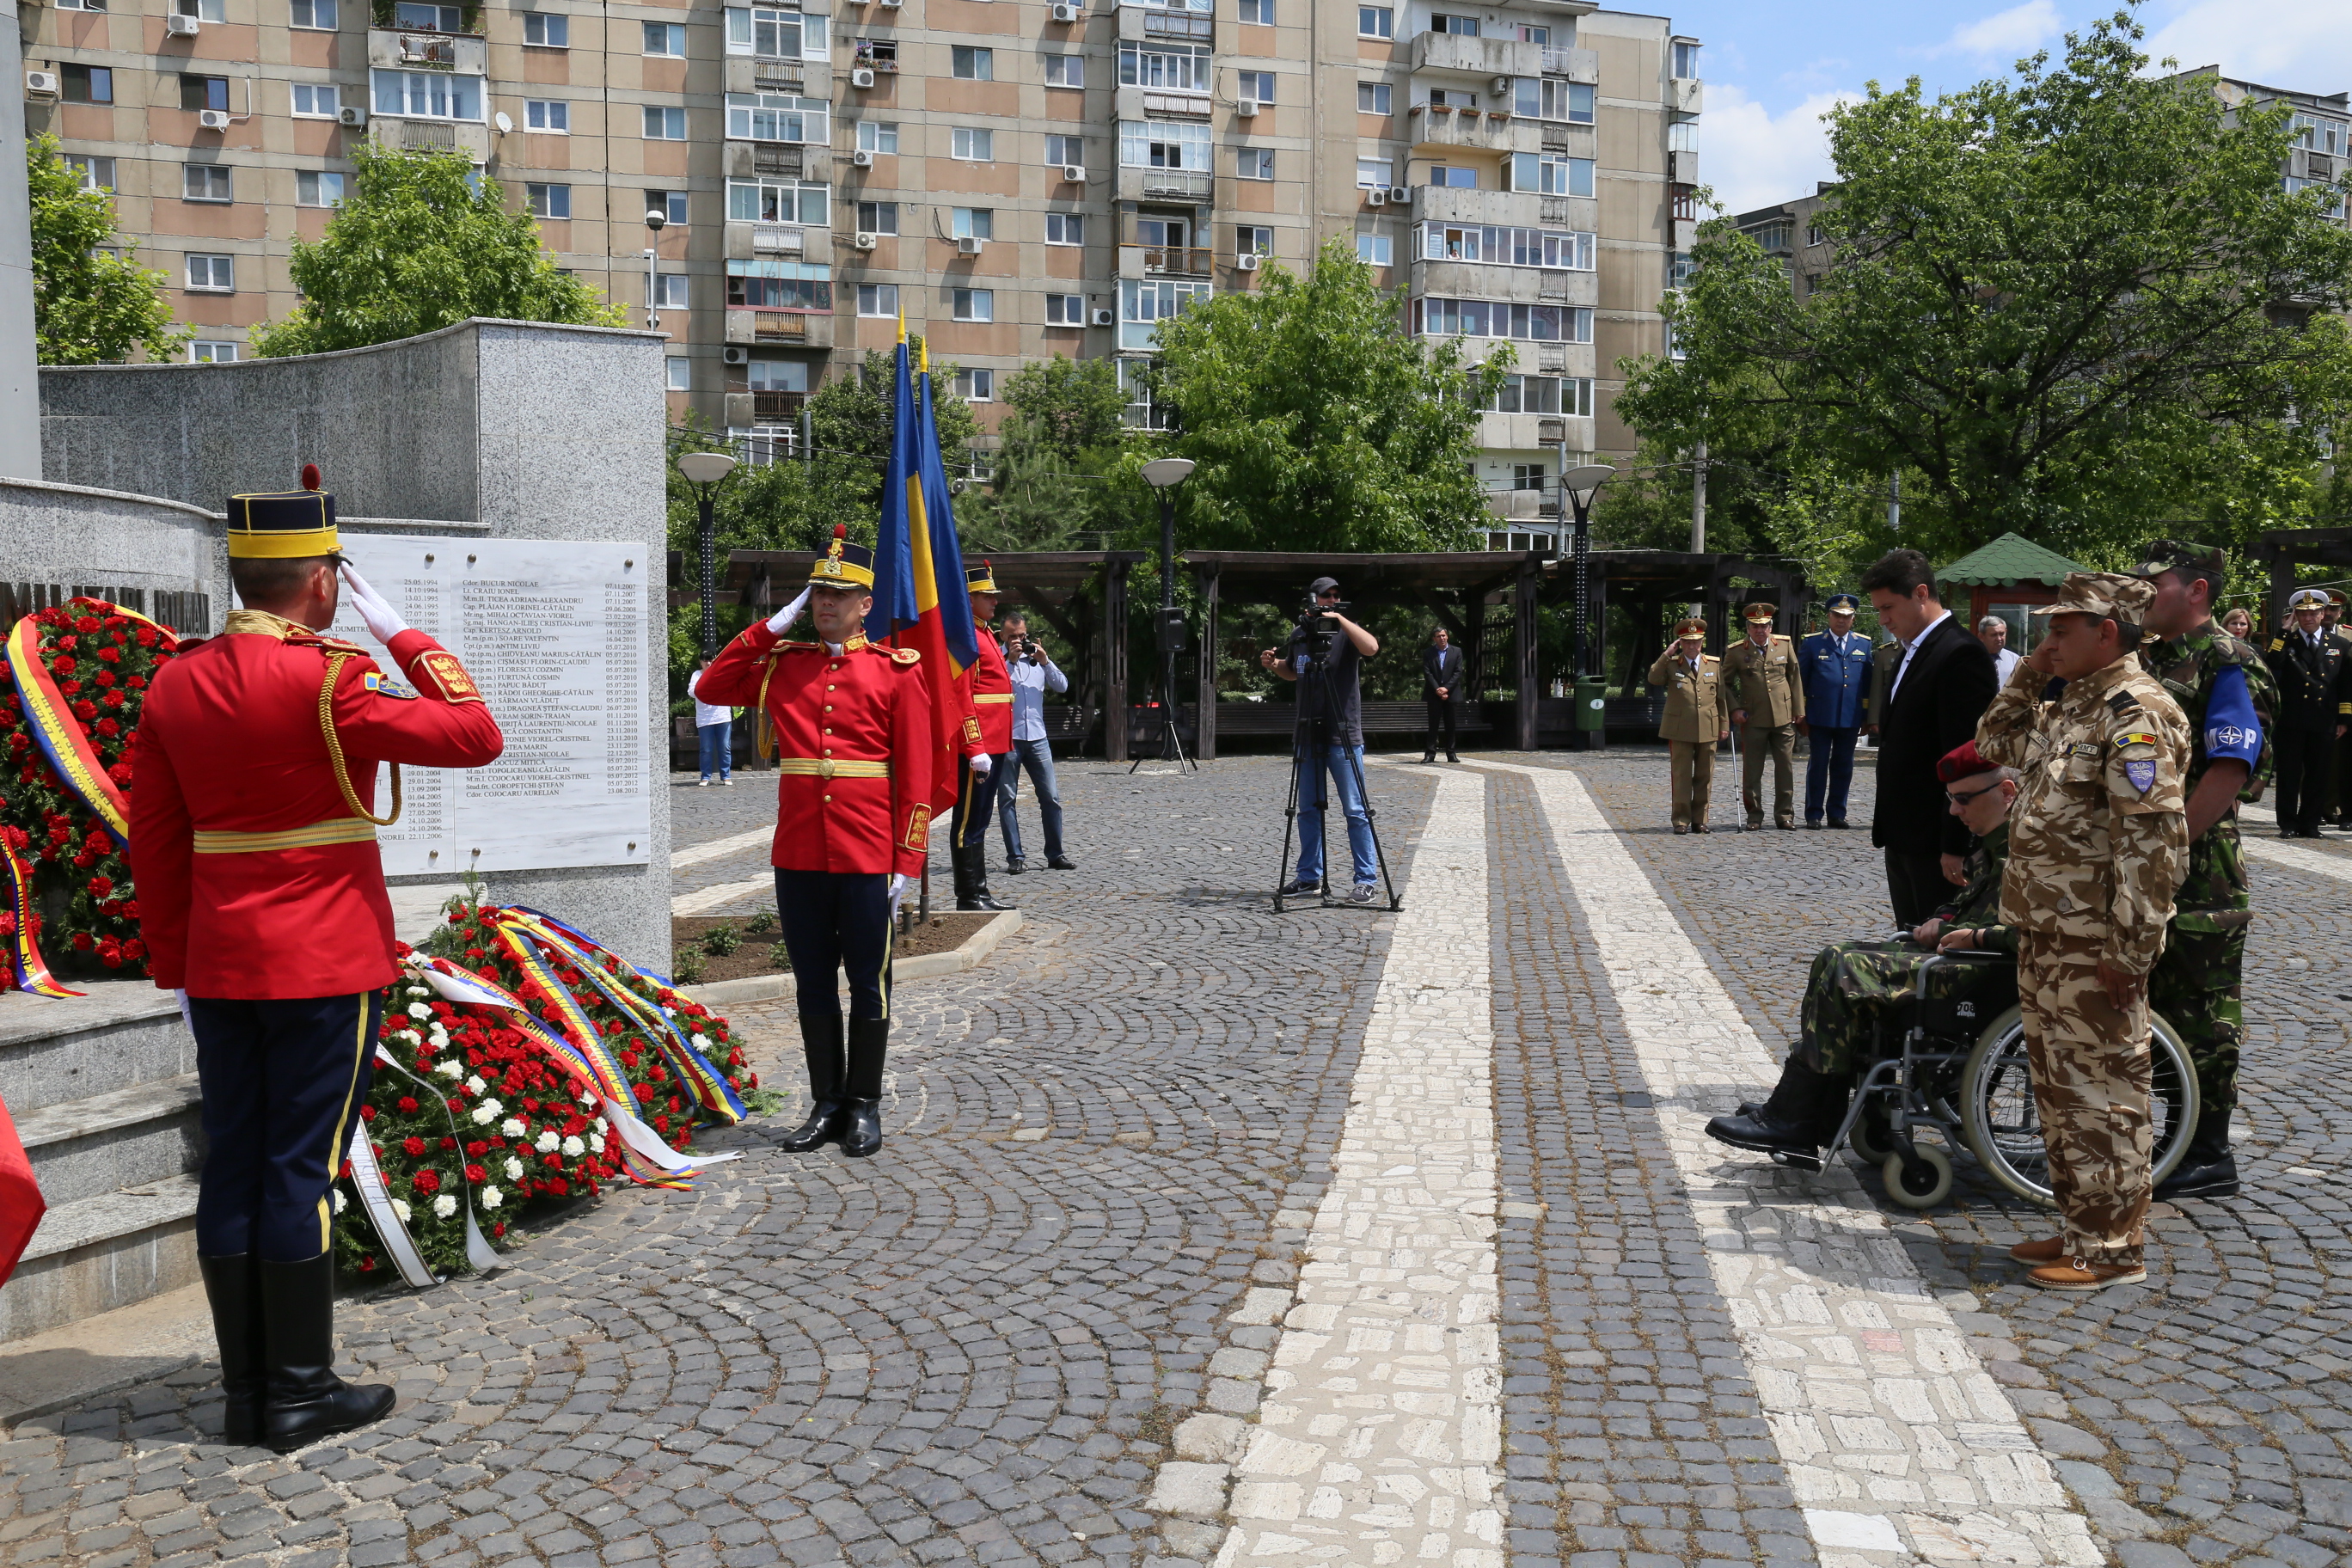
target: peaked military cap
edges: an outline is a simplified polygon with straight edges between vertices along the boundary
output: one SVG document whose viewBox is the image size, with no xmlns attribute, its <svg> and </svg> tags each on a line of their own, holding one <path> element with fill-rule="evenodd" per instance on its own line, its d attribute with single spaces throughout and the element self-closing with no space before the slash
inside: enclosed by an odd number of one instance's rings
<svg viewBox="0 0 2352 1568">
<path fill-rule="evenodd" d="M 872 589 L 875 582 L 873 552 L 869 548 L 847 542 L 845 524 L 836 524 L 828 549 L 814 562 L 809 582 L 813 585 Z"/>
<path fill-rule="evenodd" d="M 2330 605 L 2326 592 L 2315 588 L 2306 588 L 2296 591 L 2290 598 L 2289 606 L 2291 610 L 2313 609 L 2324 611 Z"/>
<path fill-rule="evenodd" d="M 1706 626 L 1703 619 L 1692 617 L 1684 619 L 1676 624 L 1675 630 L 1676 640 L 1697 638 L 1702 640 L 1706 634 Z"/>
<path fill-rule="evenodd" d="M 227 498 L 227 550 L 231 559 L 293 559 L 328 556 L 340 552 L 334 498 L 319 489 L 319 472 L 315 465 L 305 465 L 302 474 L 304 489 L 292 492 L 238 494 Z"/>
<path fill-rule="evenodd" d="M 2219 580 L 2226 571 L 2226 554 L 2220 547 L 2173 539 L 2159 539 L 2144 547 L 2131 574 L 2149 578 L 2180 568 L 2207 571 Z"/>
<path fill-rule="evenodd" d="M 1778 606 L 1770 603 L 1759 601 L 1750 603 L 1743 609 L 1743 619 L 1749 623 L 1774 621 L 1778 616 Z"/>
<path fill-rule="evenodd" d="M 1826 613 L 1853 615 L 1858 613 L 1858 601 L 1853 595 L 1842 593 L 1830 596 L 1826 603 Z"/>
</svg>

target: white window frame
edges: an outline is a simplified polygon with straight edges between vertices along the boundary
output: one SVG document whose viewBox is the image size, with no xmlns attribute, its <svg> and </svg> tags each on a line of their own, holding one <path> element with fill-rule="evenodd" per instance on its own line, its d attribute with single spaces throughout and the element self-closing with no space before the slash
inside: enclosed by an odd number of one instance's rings
<svg viewBox="0 0 2352 1568">
<path fill-rule="evenodd" d="M 1045 83 L 1047 87 L 1082 89 L 1085 85 L 1085 56 L 1074 53 L 1050 53 L 1044 56 L 1043 69 Z"/>
<path fill-rule="evenodd" d="M 1265 182 L 1276 179 L 1272 148 L 1243 146 L 1236 149 L 1235 178 Z"/>
<path fill-rule="evenodd" d="M 1390 82 L 1360 79 L 1357 85 L 1358 112 L 1386 116 L 1392 112 L 1392 86 Z"/>
<path fill-rule="evenodd" d="M 1045 163 L 1049 166 L 1085 165 L 1085 138 L 1081 135 L 1064 133 L 1050 133 L 1045 138 Z"/>
<path fill-rule="evenodd" d="M 860 120 L 856 122 L 856 149 L 878 155 L 895 155 L 898 151 L 899 125 L 896 122 Z"/>
<path fill-rule="evenodd" d="M 898 286 L 895 284 L 857 284 L 856 312 L 861 319 L 895 319 L 898 313 Z"/>
<path fill-rule="evenodd" d="M 1151 40 L 1128 40 L 1121 43 L 1116 67 L 1117 84 L 1175 92 L 1209 93 L 1213 86 L 1213 53 L 1208 47 Z"/>
<path fill-rule="evenodd" d="M 1356 237 L 1358 260 L 1367 265 L 1383 267 L 1393 265 L 1393 250 L 1392 237 L 1387 234 L 1359 232 Z"/>
<path fill-rule="evenodd" d="M 337 84 L 290 83 L 289 99 L 291 115 L 296 118 L 338 119 L 341 107 L 340 93 Z"/>
<path fill-rule="evenodd" d="M 725 94 L 728 140 L 822 146 L 830 142 L 830 105 L 827 100 L 788 94 L 758 92 Z"/>
<path fill-rule="evenodd" d="M 993 313 L 994 290 L 991 289 L 957 288 L 950 290 L 951 319 L 960 322 L 992 322 L 995 319 Z"/>
<path fill-rule="evenodd" d="M 959 162 L 993 163 L 993 131 L 989 128 L 963 126 L 955 126 L 950 128 L 950 156 Z"/>
<path fill-rule="evenodd" d="M 231 205 L 234 201 L 234 179 L 231 165 L 191 163 L 184 164 L 183 201 L 204 205 Z M 199 194 L 191 188 L 199 184 L 204 188 Z M 222 194 L 211 194 L 216 185 Z"/>
<path fill-rule="evenodd" d="M 1084 246 L 1086 215 L 1079 213 L 1047 212 L 1045 216 L 1045 243 L 1048 245 L 1076 247 Z"/>
<path fill-rule="evenodd" d="M 1275 231 L 1270 226 L 1245 224 L 1234 226 L 1235 254 L 1272 258 L 1275 254 Z"/>
<path fill-rule="evenodd" d="M 1213 154 L 1212 134 L 1207 124 L 1187 121 L 1121 121 L 1118 125 L 1121 166 L 1211 172 Z M 1177 163 L 1153 163 L 1150 149 L 1156 145 L 1175 150 Z"/>
<path fill-rule="evenodd" d="M 955 207 L 950 209 L 950 237 L 957 239 L 978 238 L 984 241 L 993 239 L 994 208 Z"/>
<path fill-rule="evenodd" d="M 1208 283 L 1163 279 L 1120 279 L 1118 348 L 1147 351 L 1156 346 L 1157 323 L 1212 297 L 1213 291 Z"/>
<path fill-rule="evenodd" d="M 1046 312 L 1045 326 L 1050 327 L 1084 327 L 1088 323 L 1085 297 L 1077 294 L 1047 294 L 1046 299 Z"/>
<path fill-rule="evenodd" d="M 371 71 L 371 102 L 374 113 L 400 118 L 436 120 L 478 124 L 483 120 L 484 77 L 440 72 L 375 68 Z"/>
<path fill-rule="evenodd" d="M 187 291 L 227 294 L 236 292 L 234 256 L 216 253 L 187 253 L 184 258 L 184 283 Z M 196 281 L 200 269 L 205 281 Z M 218 281 L 225 274 L 226 282 Z"/>
<path fill-rule="evenodd" d="M 551 182 L 527 182 L 524 188 L 526 210 L 541 221 L 567 221 L 572 217 L 571 195 L 572 187 L 569 184 Z M 557 192 L 562 193 L 559 202 L 563 209 L 561 213 L 541 210 L 542 201 L 531 194 L 535 191 L 546 193 L 543 205 L 551 207 L 558 204 Z"/>
<path fill-rule="evenodd" d="M 302 30 L 339 31 L 339 0 L 289 0 L 289 27 Z"/>
<path fill-rule="evenodd" d="M 686 110 L 683 106 L 643 105 L 642 140 L 683 142 L 688 139 Z M 670 134 L 674 126 L 677 134 Z"/>
<path fill-rule="evenodd" d="M 339 171 L 297 171 L 297 205 L 331 210 L 341 206 L 348 193 L 348 177 Z M 309 182 L 311 195 L 318 199 L 305 200 L 303 195 L 305 182 Z M 330 181 L 333 182 L 333 200 L 326 199 Z"/>
<path fill-rule="evenodd" d="M 1386 6 L 1358 5 L 1358 37 L 1394 40 L 1394 8 Z"/>
<path fill-rule="evenodd" d="M 798 181 L 774 176 L 730 177 L 727 182 L 728 221 L 802 225 L 829 228 L 831 222 L 831 185 L 824 182 Z M 759 216 L 759 210 L 768 205 L 768 192 L 775 195 L 779 213 L 789 210 L 793 216 L 771 218 Z M 746 215 L 740 204 L 741 193 L 748 193 L 752 210 Z M 816 216 L 807 216 L 813 198 Z"/>
<path fill-rule="evenodd" d="M 971 367 L 959 370 L 956 379 L 955 395 L 971 403 L 993 403 L 994 369 L 983 367 Z"/>
<path fill-rule="evenodd" d="M 685 59 L 688 51 L 686 24 L 672 22 L 641 22 L 641 46 L 650 46 L 655 40 L 651 34 L 653 29 L 662 29 L 661 47 L 641 47 L 641 53 L 645 58 Z"/>
<path fill-rule="evenodd" d="M 242 346 L 235 341 L 194 340 L 188 344 L 188 358 L 186 363 L 237 363 Z"/>
<path fill-rule="evenodd" d="M 76 174 L 81 190 L 113 190 L 116 176 L 115 161 L 112 157 L 74 153 L 60 154 L 68 168 Z"/>
<path fill-rule="evenodd" d="M 1275 103 L 1276 73 L 1266 70 L 1240 70 L 1236 74 L 1236 97 L 1253 100 L 1264 105 Z"/>
<path fill-rule="evenodd" d="M 529 133 L 570 135 L 568 100 L 525 100 L 524 131 Z"/>
<path fill-rule="evenodd" d="M 993 81 L 993 48 L 987 46 L 950 45 L 950 74 L 952 79 Z M 961 68 L 968 65 L 971 68 L 969 72 Z"/>
<path fill-rule="evenodd" d="M 725 7 L 725 47 L 727 54 L 766 58 L 823 60 L 829 58 L 829 38 L 824 16 L 804 16 L 800 11 L 771 6 L 735 6 Z M 786 52 L 784 33 L 787 27 L 798 33 L 797 52 Z"/>
<path fill-rule="evenodd" d="M 1390 159 L 1361 158 L 1357 159 L 1356 187 L 1361 189 L 1387 189 L 1394 184 L 1394 161 Z"/>
<path fill-rule="evenodd" d="M 856 230 L 876 235 L 897 237 L 900 232 L 900 204 L 896 202 L 868 201 L 856 204 Z M 887 212 L 887 226 L 882 225 Z"/>
<path fill-rule="evenodd" d="M 669 392 L 687 393 L 692 391 L 692 357 L 688 355 L 665 355 L 665 377 L 666 390 Z"/>
<path fill-rule="evenodd" d="M 653 277 L 654 297 L 652 302 L 655 309 L 691 310 L 691 274 L 670 272 L 656 272 Z"/>
<path fill-rule="evenodd" d="M 523 18 L 523 47 L 554 49 L 569 49 L 569 16 L 560 13 L 525 12 Z"/>
</svg>

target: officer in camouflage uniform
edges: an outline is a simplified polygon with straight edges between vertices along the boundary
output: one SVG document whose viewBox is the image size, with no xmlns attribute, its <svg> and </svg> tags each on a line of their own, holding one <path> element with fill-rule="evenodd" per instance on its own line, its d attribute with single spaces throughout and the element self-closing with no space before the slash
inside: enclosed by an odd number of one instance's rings
<svg viewBox="0 0 2352 1568">
<path fill-rule="evenodd" d="M 2189 854 L 2183 780 L 2190 751 L 2187 721 L 2161 682 L 2141 669 L 2135 652 L 2156 585 L 2123 574 L 2070 573 L 2060 587 L 2044 639 L 2012 672 L 1979 722 L 1978 749 L 2025 775 L 2012 818 L 2000 912 L 2019 931 L 2018 995 L 2052 1186 L 2063 1225 L 2059 1237 L 2011 1247 L 2036 1287 L 2078 1293 L 2146 1279 L 2143 1246 L 2153 1145 L 2147 975 L 2161 951 Z M 2067 681 L 2056 700 L 2040 700 L 2053 675 Z"/>
<path fill-rule="evenodd" d="M 1822 949 L 1814 960 L 1802 1003 L 1801 1037 L 1769 1100 L 1709 1121 L 1707 1134 L 1736 1148 L 1793 1156 L 1791 1163 L 1819 1169 L 1817 1151 L 1828 1143 L 1843 1119 L 1853 1086 L 1869 1064 L 1876 1024 L 1915 998 L 1923 963 L 1936 952 L 2016 952 L 2016 933 L 2000 921 L 1999 906 L 2008 837 L 2007 814 L 2019 790 L 2016 773 L 1983 758 L 1971 741 L 1956 749 L 1937 763 L 1950 809 L 1979 837 L 1968 860 L 1968 882 L 1956 897 L 1905 938 L 1835 942 Z M 1973 968 L 1959 971 L 1950 994 L 1960 994 L 1979 977 Z"/>
<path fill-rule="evenodd" d="M 2179 704 L 2189 725 L 2192 745 L 2186 776 L 2189 863 L 2163 952 L 2149 977 L 2149 1005 L 2172 1024 L 2189 1048 L 2198 1078 L 2200 1117 L 2181 1164 L 2155 1191 L 2158 1198 L 2231 1196 L 2240 1187 L 2228 1135 L 2243 1031 L 2241 978 L 2251 909 L 2237 817 L 2237 803 L 2255 798 L 2273 771 L 2269 745 L 2273 686 L 2259 649 L 2216 626 L 2210 606 L 2224 586 L 2225 556 L 2219 547 L 2160 539 L 2143 550 L 2136 574 L 2157 586 L 2143 628 L 2152 639 L 2139 649 L 2142 665 Z"/>
</svg>

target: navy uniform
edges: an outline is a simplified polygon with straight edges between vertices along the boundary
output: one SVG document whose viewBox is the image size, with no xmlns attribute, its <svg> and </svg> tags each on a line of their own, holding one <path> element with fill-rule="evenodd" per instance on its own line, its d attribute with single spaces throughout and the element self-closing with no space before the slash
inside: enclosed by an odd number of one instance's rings
<svg viewBox="0 0 2352 1568">
<path fill-rule="evenodd" d="M 993 761 L 1013 751 L 1013 684 L 1003 654 L 977 605 L 973 605 L 977 658 L 957 679 L 965 717 L 956 800 L 951 819 L 950 847 L 957 908 L 961 910 L 1000 911 L 1013 907 L 995 899 L 988 886 L 986 862 L 987 829 L 992 818 L 1001 780 Z M 969 595 L 997 595 L 1001 591 L 992 580 L 992 566 L 985 562 L 966 571 Z"/>
<path fill-rule="evenodd" d="M 2324 615 L 2328 600 L 2321 589 L 2298 590 L 2289 601 L 2297 623 L 2270 638 L 2264 657 L 2277 688 L 2274 742 L 2276 758 L 2277 813 L 2282 837 L 2316 838 L 2327 809 L 2337 726 L 2352 716 L 2352 690 L 2347 690 L 2347 647 L 2322 623 L 2308 630 L 2301 625 L 2304 614 Z"/>
<path fill-rule="evenodd" d="M 1871 681 L 1871 641 L 1851 626 L 1859 604 L 1853 594 L 1838 594 L 1827 600 L 1828 614 L 1849 617 L 1847 630 L 1822 629 L 1806 637 L 1799 645 L 1798 657 L 1803 680 L 1810 743 L 1805 797 L 1805 826 L 1819 829 L 1826 815 L 1830 827 L 1848 828 L 1848 803 L 1856 740 L 1864 719 Z"/>
<path fill-rule="evenodd" d="M 367 650 L 252 606 L 230 613 L 222 636 L 192 646 L 156 672 L 133 745 L 130 853 L 156 984 L 182 993 L 196 1047 L 206 1149 L 195 1219 L 196 1248 L 223 1358 L 226 1440 L 286 1451 L 379 1418 L 394 1403 L 390 1388 L 348 1386 L 334 1376 L 330 1189 L 368 1089 L 384 991 L 398 973 L 393 921 L 375 832 L 390 816 L 373 816 L 377 764 L 480 767 L 501 754 L 502 733 L 457 657 L 410 628 L 353 575 L 350 595 L 413 685 L 383 675 Z M 229 498 L 227 550 L 241 591 L 325 623 L 335 612 L 334 577 L 300 574 L 258 588 L 258 562 L 327 567 L 340 551 L 331 496 L 310 491 Z"/>
<path fill-rule="evenodd" d="M 2337 740 L 2335 757 L 2334 789 L 2330 807 L 2322 816 L 2340 827 L 2352 828 L 2352 732 Z M 2346 647 L 2347 661 L 2352 661 L 2352 628 L 2344 624 L 2348 597 L 2342 589 L 2328 589 L 2329 606 L 2323 619 L 2327 631 Z"/>
</svg>

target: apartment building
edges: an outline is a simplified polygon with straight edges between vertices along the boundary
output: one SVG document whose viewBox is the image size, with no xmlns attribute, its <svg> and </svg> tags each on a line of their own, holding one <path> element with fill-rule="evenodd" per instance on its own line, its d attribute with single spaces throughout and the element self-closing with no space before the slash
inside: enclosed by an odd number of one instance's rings
<svg viewBox="0 0 2352 1568">
<path fill-rule="evenodd" d="M 1495 497 L 1497 545 L 1555 539 L 1557 467 L 1637 445 L 1611 415 L 1618 360 L 1664 347 L 1659 301 L 1690 251 L 1700 89 L 1697 46 L 1663 18 L 1600 10 L 1589 0 L 1405 0 L 1379 5 L 1346 0 L 797 0 L 749 5 L 570 0 L 477 5 L 426 0 L 63 0 L 34 8 L 26 87 L 32 130 L 54 130 L 88 183 L 114 189 L 122 230 L 169 279 L 198 359 L 237 358 L 253 326 L 291 310 L 290 243 L 322 232 L 362 137 L 394 147 L 458 148 L 536 216 L 560 264 L 672 334 L 671 409 L 786 452 L 807 393 L 896 339 L 899 317 L 962 370 L 955 388 L 994 427 L 1003 378 L 1043 353 L 1148 361 L 1159 321 L 1218 291 L 1255 287 L 1267 260 L 1304 268 L 1326 240 L 1342 237 L 1401 293 L 1400 331 L 1517 354 L 1511 383 L 1482 421 L 1480 474 Z M 1136 380 L 1135 422 L 1160 417 Z"/>
</svg>

